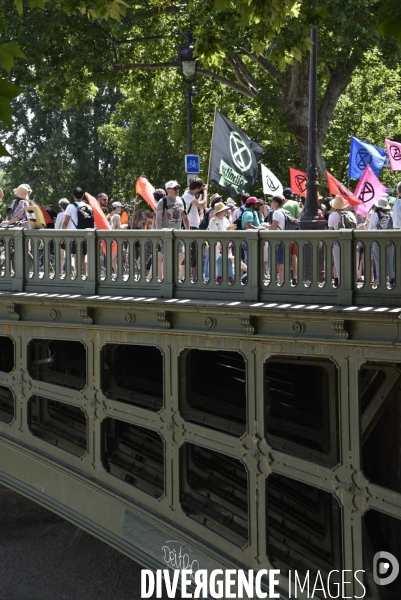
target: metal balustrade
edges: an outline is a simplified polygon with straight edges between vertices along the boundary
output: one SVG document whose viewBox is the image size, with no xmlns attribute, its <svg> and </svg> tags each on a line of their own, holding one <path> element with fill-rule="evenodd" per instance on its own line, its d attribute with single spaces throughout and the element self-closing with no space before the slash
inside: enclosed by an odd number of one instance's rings
<svg viewBox="0 0 401 600">
<path fill-rule="evenodd" d="M 16 228 L 0 232 L 0 291 L 59 293 L 131 297 L 158 297 L 182 299 L 284 302 L 386 306 L 398 305 L 401 288 L 401 231 L 274 231 L 228 231 L 222 232 L 171 230 L 146 231 L 78 230 L 31 230 Z M 340 273 L 338 285 L 334 278 L 334 253 Z M 283 255 L 283 267 L 278 269 L 279 257 Z"/>
</svg>

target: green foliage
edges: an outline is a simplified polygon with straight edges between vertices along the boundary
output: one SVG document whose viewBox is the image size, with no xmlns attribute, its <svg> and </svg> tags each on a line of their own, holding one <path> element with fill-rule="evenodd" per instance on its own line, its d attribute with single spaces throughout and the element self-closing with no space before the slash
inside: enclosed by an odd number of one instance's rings
<svg viewBox="0 0 401 600">
<path fill-rule="evenodd" d="M 379 31 L 389 38 L 393 37 L 401 43 L 401 4 L 399 0 L 387 0 L 381 8 L 380 11 L 380 18 Z"/>
<path fill-rule="evenodd" d="M 334 115 L 325 143 L 325 154 L 328 170 L 336 175 L 338 179 L 345 180 L 347 176 L 350 141 L 351 135 L 385 149 L 384 137 L 397 141 L 401 141 L 401 116 L 399 108 L 401 100 L 401 73 L 397 64 L 392 67 L 384 65 L 382 56 L 376 49 L 367 53 L 363 64 L 355 70 L 352 81 L 338 103 Z M 385 185 L 392 186 L 399 180 L 399 175 L 388 169 L 383 169 L 380 178 Z M 352 185 L 357 186 L 355 181 Z"/>
<path fill-rule="evenodd" d="M 79 109 L 64 111 L 60 108 L 46 107 L 41 103 L 38 93 L 33 89 L 28 89 L 14 103 L 15 112 L 13 134 L 4 133 L 3 138 L 12 149 L 12 158 L 4 166 L 4 177 L 5 189 L 10 195 L 12 189 L 24 181 L 29 183 L 34 191 L 34 198 L 45 203 L 51 200 L 57 202 L 61 197 L 70 196 L 73 189 L 78 185 L 95 195 L 103 190 L 111 196 L 115 193 L 117 185 L 116 174 L 117 161 L 113 152 L 107 150 L 98 137 L 98 128 L 108 122 L 121 96 L 118 90 L 101 86 L 93 101 L 84 102 Z"/>
</svg>

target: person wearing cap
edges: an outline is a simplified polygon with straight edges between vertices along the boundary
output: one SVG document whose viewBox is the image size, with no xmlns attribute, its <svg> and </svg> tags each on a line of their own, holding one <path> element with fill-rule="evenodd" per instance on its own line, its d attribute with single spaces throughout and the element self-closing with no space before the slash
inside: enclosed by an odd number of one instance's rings
<svg viewBox="0 0 401 600">
<path fill-rule="evenodd" d="M 368 225 L 368 230 L 380 230 L 393 229 L 393 220 L 390 213 L 391 209 L 387 197 L 387 193 L 374 202 L 373 208 Z M 379 244 L 375 241 L 372 245 L 373 269 L 373 274 L 372 283 L 376 288 L 380 283 L 380 249 Z M 390 244 L 387 247 L 387 271 L 388 281 L 390 285 L 394 285 L 394 245 Z"/>
<path fill-rule="evenodd" d="M 259 217 L 259 200 L 255 197 L 249 197 L 245 203 L 245 210 L 243 211 L 241 223 L 242 225 L 242 229 L 247 230 L 249 229 L 254 230 L 258 230 L 268 228 L 268 224 L 262 223 Z"/>
<path fill-rule="evenodd" d="M 125 229 L 128 227 L 128 223 L 124 224 L 121 223 L 122 203 L 118 201 L 116 201 L 112 203 L 112 210 L 110 220 L 110 224 L 112 229 Z"/>
<path fill-rule="evenodd" d="M 7 215 L 11 215 L 9 219 L 3 223 L 7 225 L 11 225 L 16 223 L 20 221 L 22 226 L 27 222 L 24 208 L 30 205 L 30 195 L 32 191 L 31 187 L 27 184 L 22 184 L 13 190 L 15 198 L 7 211 Z"/>
<path fill-rule="evenodd" d="M 214 205 L 214 213 L 209 222 L 208 230 L 213 231 L 219 231 L 234 230 L 236 229 L 236 225 L 230 223 L 227 217 L 229 207 L 222 202 L 219 202 Z M 216 245 L 216 282 L 221 284 L 222 278 L 222 264 L 221 245 L 220 243 Z M 233 264 L 233 258 L 231 246 L 228 250 L 228 282 L 232 285 L 234 281 Z"/>
<path fill-rule="evenodd" d="M 176 180 L 171 180 L 165 183 L 166 194 L 158 203 L 156 207 L 156 229 L 181 229 L 183 223 L 186 230 L 189 229 L 189 222 L 186 210 L 185 203 L 179 195 L 180 185 Z M 178 243 L 179 265 L 179 279 L 183 281 L 184 275 L 184 264 L 185 249 L 183 241 L 181 239 Z M 164 245 L 161 241 L 159 253 L 164 253 Z M 162 272 L 158 276 L 163 277 Z"/>
<path fill-rule="evenodd" d="M 67 229 L 78 230 L 78 208 L 82 207 L 86 207 L 87 212 L 94 214 L 86 199 L 85 194 L 82 188 L 76 187 L 73 192 L 73 198 L 74 202 L 68 205 L 65 211 L 65 216 L 62 225 L 62 229 Z M 86 257 L 87 253 L 87 244 L 85 239 L 82 245 L 82 272 L 86 277 L 87 271 Z M 71 246 L 71 252 L 74 257 L 74 262 L 76 265 L 76 242 L 74 241 Z"/>
<path fill-rule="evenodd" d="M 299 219 L 300 210 L 299 205 L 297 201 L 293 199 L 294 193 L 291 188 L 285 188 L 283 191 L 284 203 L 282 208 L 288 210 L 294 218 Z"/>
<path fill-rule="evenodd" d="M 273 210 L 272 220 L 271 224 L 266 224 L 269 231 L 281 230 L 281 231 L 285 230 L 285 216 L 282 210 L 284 202 L 284 197 L 280 195 L 274 195 L 271 200 L 271 207 Z M 277 261 L 278 285 L 282 285 L 284 281 L 284 244 L 280 241 L 277 246 Z M 295 285 L 297 278 L 297 255 L 294 256 L 291 249 L 293 274 L 292 281 L 293 285 Z"/>
<path fill-rule="evenodd" d="M 393 205 L 392 215 L 393 221 L 393 228 L 396 229 L 401 229 L 401 180 L 397 185 L 397 199 Z"/>
</svg>

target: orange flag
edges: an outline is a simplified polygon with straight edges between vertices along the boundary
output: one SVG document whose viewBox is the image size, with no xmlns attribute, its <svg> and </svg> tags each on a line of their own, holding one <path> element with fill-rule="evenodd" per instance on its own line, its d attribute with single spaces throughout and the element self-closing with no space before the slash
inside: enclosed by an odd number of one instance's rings
<svg viewBox="0 0 401 600">
<path fill-rule="evenodd" d="M 112 229 L 111 226 L 96 199 L 88 193 L 84 193 L 92 209 L 94 217 L 95 225 L 95 229 Z M 117 252 L 117 246 L 114 241 L 112 244 L 112 251 L 113 253 Z M 102 240 L 102 248 L 104 253 L 106 254 L 106 244 Z"/>
<path fill-rule="evenodd" d="M 307 177 L 306 173 L 297 170 L 290 167 L 290 186 L 292 190 L 296 195 L 300 195 L 306 198 L 306 185 Z"/>
<path fill-rule="evenodd" d="M 95 198 L 88 193 L 85 193 L 86 198 L 93 211 L 95 226 L 98 229 L 111 229 L 110 223 L 108 221 L 99 204 Z"/>
<path fill-rule="evenodd" d="M 334 195 L 338 195 L 342 197 L 349 205 L 357 205 L 362 204 L 362 201 L 358 199 L 355 195 L 342 184 L 327 171 L 326 172 L 326 176 L 329 190 L 330 194 Z"/>
<path fill-rule="evenodd" d="M 140 176 L 136 183 L 136 194 L 140 194 L 144 199 L 151 207 L 154 210 L 156 210 L 156 203 L 152 193 L 156 190 L 149 181 L 144 177 Z"/>
</svg>

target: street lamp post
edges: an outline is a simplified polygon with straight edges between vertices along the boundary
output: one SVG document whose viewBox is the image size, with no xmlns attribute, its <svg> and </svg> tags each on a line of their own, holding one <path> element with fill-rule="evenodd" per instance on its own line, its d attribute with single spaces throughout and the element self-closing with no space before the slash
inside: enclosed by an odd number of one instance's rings
<svg viewBox="0 0 401 600">
<path fill-rule="evenodd" d="M 187 105 L 187 132 L 188 154 L 192 154 L 192 96 L 195 94 L 193 86 L 196 77 L 197 63 L 196 59 L 193 57 L 194 47 L 192 43 L 192 33 L 188 31 L 185 35 L 185 44 L 179 49 L 178 58 L 182 74 L 187 86 L 186 85 Z"/>
<path fill-rule="evenodd" d="M 317 150 L 317 41 L 318 35 L 317 28 L 311 28 L 310 37 L 312 44 L 312 49 L 310 57 L 309 90 L 309 112 L 308 135 L 308 159 L 305 207 L 300 222 L 300 229 L 324 229 L 326 225 L 326 221 L 323 216 L 319 214 L 318 191 L 319 184 L 318 179 Z"/>
</svg>

